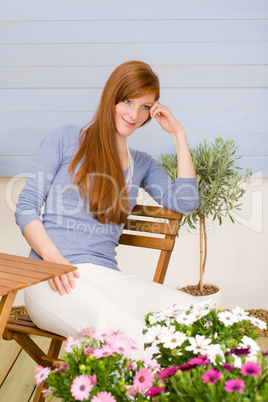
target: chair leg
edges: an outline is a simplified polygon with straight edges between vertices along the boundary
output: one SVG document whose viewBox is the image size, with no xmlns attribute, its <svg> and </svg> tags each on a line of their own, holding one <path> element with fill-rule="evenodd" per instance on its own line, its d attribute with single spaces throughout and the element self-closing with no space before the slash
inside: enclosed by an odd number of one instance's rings
<svg viewBox="0 0 268 402">
<path fill-rule="evenodd" d="M 44 402 L 45 400 L 44 396 L 42 392 L 42 390 L 44 386 L 45 382 L 42 382 L 38 387 L 37 385 L 36 390 L 34 396 L 33 402 Z"/>
<path fill-rule="evenodd" d="M 53 360 L 51 359 L 57 359 L 61 348 L 62 344 L 63 341 L 54 339 L 52 339 L 50 345 L 47 355 L 47 356 L 49 359 L 52 366 Z M 40 385 L 36 387 L 36 390 L 34 396 L 33 402 L 44 402 L 45 400 L 44 396 L 42 392 L 43 387 L 46 386 L 46 382 L 44 380 Z M 45 357 L 41 360 L 44 360 L 45 362 Z"/>
</svg>

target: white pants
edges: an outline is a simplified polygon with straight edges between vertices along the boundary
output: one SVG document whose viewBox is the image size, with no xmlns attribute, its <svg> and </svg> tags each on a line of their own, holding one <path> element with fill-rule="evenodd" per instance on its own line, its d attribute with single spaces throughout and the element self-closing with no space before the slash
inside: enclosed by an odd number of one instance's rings
<svg viewBox="0 0 268 402">
<path fill-rule="evenodd" d="M 75 279 L 76 287 L 68 294 L 61 295 L 52 290 L 48 282 L 44 282 L 25 289 L 25 301 L 26 307 L 32 320 L 39 328 L 65 336 L 76 336 L 78 331 L 93 326 L 99 329 L 109 328 L 115 330 L 121 330 L 138 343 L 139 351 L 143 350 L 144 341 L 142 331 L 145 326 L 144 315 L 151 311 L 158 311 L 162 308 L 166 308 L 175 303 L 179 304 L 194 303 L 194 297 L 172 288 L 149 281 L 134 275 L 127 274 L 101 266 L 88 263 L 77 265 L 80 277 Z"/>
</svg>

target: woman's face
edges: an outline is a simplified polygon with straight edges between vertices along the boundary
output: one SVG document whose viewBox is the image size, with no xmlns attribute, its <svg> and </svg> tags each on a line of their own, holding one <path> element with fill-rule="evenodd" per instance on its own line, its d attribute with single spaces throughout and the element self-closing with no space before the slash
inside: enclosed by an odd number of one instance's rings
<svg viewBox="0 0 268 402">
<path fill-rule="evenodd" d="M 148 94 L 142 96 L 138 98 L 130 99 L 120 102 L 115 106 L 115 123 L 116 127 L 117 135 L 125 137 L 129 136 L 147 120 L 150 114 L 150 109 L 153 105 L 155 101 L 155 94 Z"/>
</svg>

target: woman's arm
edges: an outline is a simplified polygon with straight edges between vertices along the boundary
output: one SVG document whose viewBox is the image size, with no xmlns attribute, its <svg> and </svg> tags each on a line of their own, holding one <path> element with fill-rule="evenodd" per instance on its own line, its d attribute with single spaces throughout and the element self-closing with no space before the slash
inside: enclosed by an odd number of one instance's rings
<svg viewBox="0 0 268 402">
<path fill-rule="evenodd" d="M 156 101 L 150 110 L 150 114 L 152 118 L 155 118 L 160 125 L 164 130 L 172 135 L 174 140 L 176 149 L 178 164 L 178 178 L 195 178 L 196 176 L 195 171 L 190 152 L 188 145 L 185 131 L 183 127 L 171 112 L 168 107 L 165 106 Z"/>
<path fill-rule="evenodd" d="M 23 234 L 24 236 L 30 246 L 43 260 L 48 261 L 70 265 L 71 265 L 69 261 L 61 255 L 56 247 L 47 234 L 45 229 L 41 221 L 37 220 L 33 220 L 24 227 Z M 49 283 L 52 289 L 56 292 L 58 291 L 62 296 L 65 292 L 70 294 L 71 288 L 75 288 L 75 278 L 79 277 L 78 271 L 74 271 L 56 278 L 49 280 Z"/>
</svg>

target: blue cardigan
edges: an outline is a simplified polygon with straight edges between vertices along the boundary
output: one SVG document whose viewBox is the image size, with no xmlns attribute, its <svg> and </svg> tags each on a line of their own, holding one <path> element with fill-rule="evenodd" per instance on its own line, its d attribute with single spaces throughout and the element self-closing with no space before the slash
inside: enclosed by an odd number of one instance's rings
<svg viewBox="0 0 268 402">
<path fill-rule="evenodd" d="M 33 171 L 20 195 L 15 213 L 16 221 L 22 231 L 28 223 L 34 220 L 40 220 L 41 208 L 45 204 L 42 221 L 48 235 L 59 251 L 72 265 L 89 262 L 118 270 L 115 249 L 123 229 L 123 224 L 102 224 L 93 218 L 80 196 L 76 186 L 70 190 L 71 182 L 68 168 L 71 160 L 78 148 L 78 143 L 80 128 L 72 125 L 63 125 L 55 127 L 41 144 L 38 156 L 33 166 Z M 178 178 L 175 183 L 156 161 L 146 153 L 130 149 L 134 162 L 134 171 L 132 181 L 132 190 L 128 193 L 129 197 L 130 211 L 135 206 L 139 188 L 143 188 L 160 204 L 173 210 L 184 213 L 194 211 L 198 206 L 199 200 L 197 186 L 197 180 L 193 178 Z M 41 258 L 31 249 L 30 258 Z"/>
</svg>

